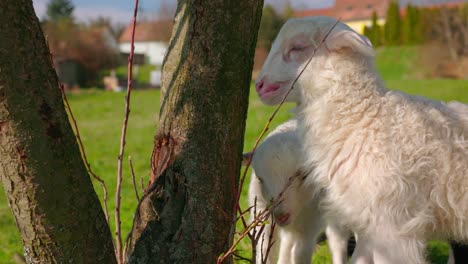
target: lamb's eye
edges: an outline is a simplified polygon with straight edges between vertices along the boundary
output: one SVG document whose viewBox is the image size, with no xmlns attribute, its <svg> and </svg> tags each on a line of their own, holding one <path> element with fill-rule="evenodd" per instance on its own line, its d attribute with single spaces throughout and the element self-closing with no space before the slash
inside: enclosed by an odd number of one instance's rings
<svg viewBox="0 0 468 264">
<path fill-rule="evenodd" d="M 290 50 L 290 51 L 294 52 L 303 51 L 306 47 L 304 45 L 300 44 L 296 44 L 292 46 Z"/>
<path fill-rule="evenodd" d="M 291 61 L 292 60 L 297 60 L 301 58 L 303 58 L 306 56 L 303 56 L 309 46 L 308 47 L 307 43 L 297 42 L 299 43 L 294 43 L 289 46 L 289 50 L 288 48 L 287 51 L 283 56 L 283 59 L 287 62 Z"/>
<path fill-rule="evenodd" d="M 257 177 L 261 184 L 263 184 L 263 179 L 257 176 Z"/>
</svg>

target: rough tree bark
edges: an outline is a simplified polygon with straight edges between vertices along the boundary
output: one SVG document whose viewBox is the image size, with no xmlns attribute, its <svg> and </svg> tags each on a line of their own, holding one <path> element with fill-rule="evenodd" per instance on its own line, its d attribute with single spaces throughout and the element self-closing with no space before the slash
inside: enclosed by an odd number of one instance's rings
<svg viewBox="0 0 468 264">
<path fill-rule="evenodd" d="M 64 108 L 55 72 L 52 67 L 49 54 L 39 22 L 34 12 L 31 0 L 2 0 L 0 6 L 0 176 L 22 238 L 26 261 L 30 263 L 116 263 L 110 231 L 106 222 L 101 206 L 83 162 Z"/>
<path fill-rule="evenodd" d="M 263 1 L 239 0 L 214 1 L 198 0 L 179 0 L 172 36 L 163 69 L 163 96 L 160 117 L 160 127 L 156 136 L 152 160 L 152 179 L 137 209 L 132 232 L 127 242 L 127 263 L 215 263 L 219 255 L 227 250 L 232 242 L 235 215 L 234 208 L 241 158 L 253 58 Z"/>
</svg>

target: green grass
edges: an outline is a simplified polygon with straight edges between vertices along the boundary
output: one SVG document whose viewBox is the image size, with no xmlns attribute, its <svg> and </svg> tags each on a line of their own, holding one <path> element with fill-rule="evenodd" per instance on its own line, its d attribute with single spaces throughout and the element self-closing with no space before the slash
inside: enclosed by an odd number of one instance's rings
<svg viewBox="0 0 468 264">
<path fill-rule="evenodd" d="M 90 90 L 81 94 L 69 96 L 70 102 L 79 124 L 82 137 L 92 167 L 98 175 L 104 178 L 110 190 L 109 208 L 113 208 L 116 170 L 120 136 L 124 110 L 124 94 Z M 413 80 L 411 74 L 407 71 L 410 66 L 411 59 L 407 60 L 414 52 L 414 48 L 393 48 L 378 51 L 377 63 L 389 87 L 406 91 L 410 93 L 419 94 L 438 100 L 457 100 L 468 103 L 468 81 L 444 80 Z M 146 183 L 148 178 L 149 166 L 149 159 L 153 145 L 153 138 L 157 125 L 159 106 L 159 90 L 139 90 L 132 93 L 132 102 L 125 157 L 132 156 L 137 178 L 144 177 Z M 0 263 L 13 263 L 12 258 L 14 253 L 22 254 L 21 240 L 3 191 L 0 191 Z M 268 118 L 273 111 L 273 107 L 263 106 L 252 88 L 251 92 L 245 139 L 245 150 L 250 150 Z M 133 214 L 137 203 L 133 191 L 127 163 L 125 163 L 124 180 L 122 194 L 122 222 L 123 234 L 127 234 L 131 226 Z M 434 242 L 430 245 L 429 256 L 434 263 L 445 263 L 447 248 L 445 243 Z M 272 128 L 293 116 L 288 111 L 294 106 L 286 104 L 273 121 Z M 314 263 L 331 263 L 327 247 L 320 246 L 314 258 Z M 242 196 L 242 205 L 246 206 L 247 185 Z M 102 191 L 99 185 L 94 185 L 98 195 L 102 198 Z M 249 249 L 248 242 L 243 242 L 240 247 L 245 251 Z M 114 230 L 113 210 L 110 227 Z"/>
<path fill-rule="evenodd" d="M 377 49 L 376 64 L 377 68 L 380 73 L 382 78 L 386 80 L 394 80 L 407 79 L 418 73 L 413 69 L 418 68 L 414 64 L 417 57 L 417 47 L 383 47 Z"/>
</svg>

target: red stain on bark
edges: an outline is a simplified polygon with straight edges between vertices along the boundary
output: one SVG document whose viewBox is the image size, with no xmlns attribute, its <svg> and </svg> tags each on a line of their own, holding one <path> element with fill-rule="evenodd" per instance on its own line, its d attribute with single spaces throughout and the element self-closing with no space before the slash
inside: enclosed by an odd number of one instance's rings
<svg viewBox="0 0 468 264">
<path fill-rule="evenodd" d="M 156 135 L 155 140 L 154 147 L 151 160 L 151 173 L 150 177 L 149 186 L 153 185 L 157 179 L 167 168 L 173 161 L 176 143 L 174 137 L 173 139 L 169 133 L 165 135 Z"/>
<path fill-rule="evenodd" d="M 6 132 L 6 127 L 8 123 L 7 121 L 0 121 L 0 132 L 3 132 L 5 130 Z"/>
</svg>

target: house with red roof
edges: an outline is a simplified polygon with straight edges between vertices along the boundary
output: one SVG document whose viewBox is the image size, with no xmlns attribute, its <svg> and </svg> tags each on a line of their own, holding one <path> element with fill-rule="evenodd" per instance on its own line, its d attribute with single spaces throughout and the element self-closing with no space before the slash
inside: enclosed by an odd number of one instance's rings
<svg viewBox="0 0 468 264">
<path fill-rule="evenodd" d="M 334 5 L 328 8 L 318 9 L 299 10 L 294 13 L 294 17 L 321 16 L 327 16 L 336 18 L 347 24 L 357 32 L 363 34 L 364 28 L 366 26 L 371 26 L 372 13 L 375 11 L 378 19 L 377 23 L 384 26 L 387 9 L 392 0 L 335 0 Z M 441 6 L 452 7 L 461 5 L 467 0 L 449 0 L 447 1 L 441 1 L 433 3 L 430 1 L 427 2 L 423 1 L 407 1 L 419 6 L 423 6 L 427 8 L 440 8 Z M 401 6 L 400 11 L 401 15 L 405 15 L 405 6 Z"/>
<path fill-rule="evenodd" d="M 335 0 L 334 5 L 328 8 L 318 9 L 301 10 L 294 13 L 295 17 L 320 16 L 327 16 L 336 18 L 347 24 L 357 32 L 362 34 L 365 26 L 370 26 L 372 14 L 375 11 L 377 15 L 379 24 L 383 25 L 385 22 L 385 16 L 387 8 L 391 0 L 364 0 L 360 1 L 352 0 Z"/>
<path fill-rule="evenodd" d="M 134 47 L 134 64 L 145 64 L 162 65 L 164 56 L 167 49 L 172 29 L 172 21 L 144 21 L 136 24 L 135 30 Z M 122 57 L 127 59 L 131 50 L 132 28 L 132 23 L 130 23 L 121 34 L 119 38 L 119 49 Z"/>
</svg>

